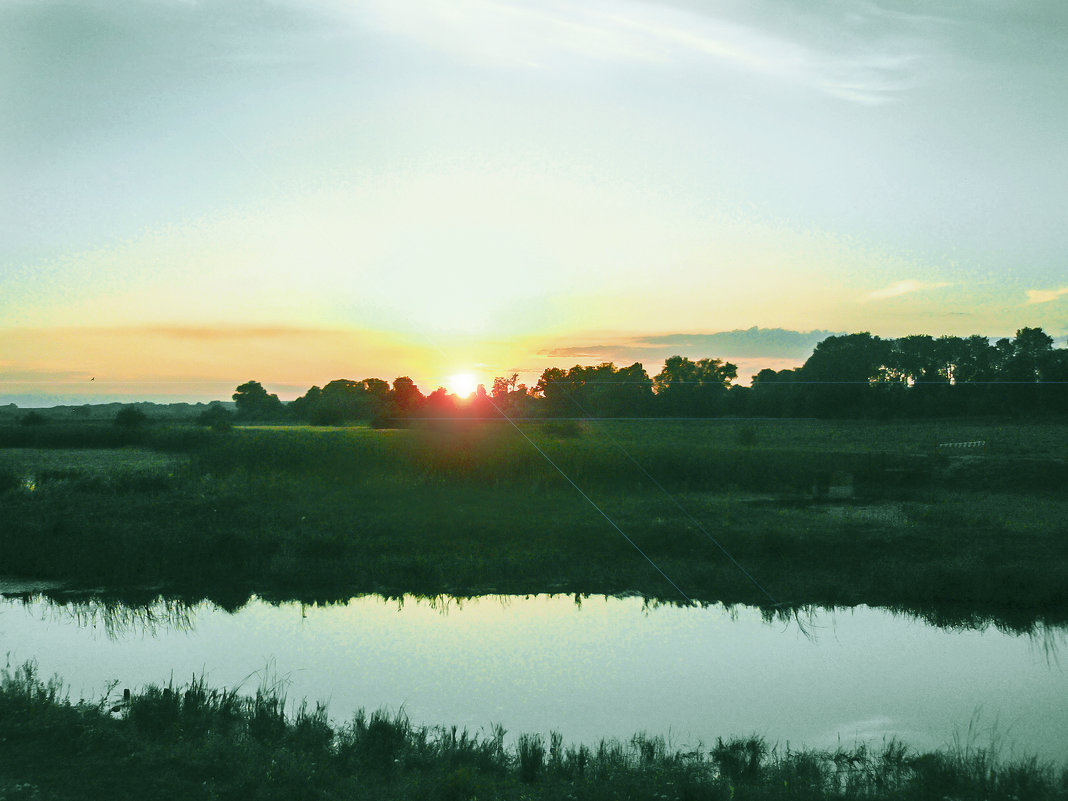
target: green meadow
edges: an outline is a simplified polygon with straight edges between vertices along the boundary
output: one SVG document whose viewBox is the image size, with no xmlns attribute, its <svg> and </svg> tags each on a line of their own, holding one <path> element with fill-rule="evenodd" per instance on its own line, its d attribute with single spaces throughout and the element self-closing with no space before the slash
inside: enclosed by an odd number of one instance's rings
<svg viewBox="0 0 1068 801">
<path fill-rule="evenodd" d="M 1057 423 L 940 423 L 710 420 L 646 422 L 428 422 L 401 429 L 241 426 L 225 433 L 182 425 L 129 430 L 90 423 L 0 429 L 0 500 L 6 520 L 0 556 L 7 575 L 113 589 L 161 588 L 234 602 L 251 594 L 327 600 L 364 592 L 438 594 L 567 592 L 605 594 L 636 593 L 671 602 L 717 601 L 775 607 L 864 604 L 896 607 L 944 621 L 992 620 L 1016 628 L 1068 620 L 1067 426 Z M 942 443 L 978 441 L 981 448 L 939 448 Z"/>
<path fill-rule="evenodd" d="M 254 593 L 267 599 L 338 600 L 365 593 L 469 596 L 487 593 L 641 594 L 660 603 L 756 604 L 770 620 L 812 606 L 885 606 L 951 627 L 997 627 L 1031 633 L 1068 622 L 1067 425 L 1037 423 L 903 423 L 719 420 L 636 422 L 428 422 L 408 428 L 251 426 L 219 431 L 177 424 L 124 428 L 97 422 L 0 427 L 0 563 L 5 577 L 61 585 L 55 592 L 97 596 L 209 598 L 224 608 L 238 608 Z M 130 695 L 72 700 L 58 678 L 44 680 L 28 662 L 4 667 L 0 682 L 0 800 L 124 798 L 299 799 L 774 799 L 1068 799 L 1066 769 L 967 740 L 923 753 L 895 740 L 832 750 L 795 749 L 748 735 L 680 751 L 658 736 L 571 746 L 557 735 L 522 734 L 505 746 L 503 729 L 481 734 L 411 723 L 402 712 L 358 714 L 349 722 L 331 723 L 324 707 L 290 706 L 278 687 L 262 687 L 253 696 L 193 683 L 143 687 Z M 981 441 L 982 447 L 939 447 L 948 443 Z"/>
</svg>

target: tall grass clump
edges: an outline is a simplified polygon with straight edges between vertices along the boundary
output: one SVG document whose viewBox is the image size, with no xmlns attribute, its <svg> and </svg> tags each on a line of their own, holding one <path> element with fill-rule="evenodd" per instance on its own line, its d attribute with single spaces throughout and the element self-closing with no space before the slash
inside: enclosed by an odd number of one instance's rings
<svg viewBox="0 0 1068 801">
<path fill-rule="evenodd" d="M 519 776 L 524 783 L 532 783 L 538 779 L 544 767 L 545 750 L 543 738 L 539 735 L 521 734 L 517 741 L 517 752 Z"/>
<path fill-rule="evenodd" d="M 1003 762 L 987 751 L 968 747 L 918 754 L 893 740 L 880 750 L 863 746 L 832 751 L 769 748 L 761 737 L 718 739 L 712 749 L 671 750 L 662 738 L 639 734 L 627 741 L 605 740 L 597 747 L 565 746 L 560 735 L 521 734 L 510 749 L 504 745 L 504 730 L 497 726 L 485 738 L 452 728 L 417 726 L 402 712 L 357 713 L 348 725 L 332 726 L 322 705 L 287 714 L 285 698 L 277 685 L 263 685 L 252 695 L 208 688 L 200 678 L 185 686 L 150 686 L 112 702 L 70 704 L 58 679 L 41 680 L 33 664 L 0 671 L 0 791 L 12 798 L 30 797 L 84 799 L 199 798 L 330 799 L 353 798 L 457 801 L 474 798 L 582 799 L 621 798 L 877 800 L 1058 801 L 1068 800 L 1068 772 L 1032 759 Z"/>
<path fill-rule="evenodd" d="M 57 675 L 43 681 L 39 678 L 37 662 L 28 661 L 12 669 L 8 667 L 0 668 L 0 716 L 11 714 L 24 714 L 53 707 L 65 700 L 63 684 Z"/>
<path fill-rule="evenodd" d="M 419 745 L 425 745 L 425 734 L 415 731 L 403 711 L 392 715 L 383 710 L 377 710 L 369 716 L 361 709 L 355 715 L 351 724 L 342 729 L 338 738 L 338 753 L 342 760 L 355 768 L 381 773 L 393 773 L 405 762 L 404 757 L 419 753 Z"/>
</svg>

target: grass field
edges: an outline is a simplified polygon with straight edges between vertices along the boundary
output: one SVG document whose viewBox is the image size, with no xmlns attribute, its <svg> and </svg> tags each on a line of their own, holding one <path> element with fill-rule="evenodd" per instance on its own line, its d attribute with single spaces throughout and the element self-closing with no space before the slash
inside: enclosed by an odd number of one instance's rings
<svg viewBox="0 0 1068 801">
<path fill-rule="evenodd" d="M 0 505 L 5 523 L 0 540 L 0 561 L 9 575 L 109 588 L 156 586 L 208 595 L 226 605 L 250 593 L 326 600 L 363 592 L 471 595 L 486 592 L 640 593 L 670 601 L 691 599 L 787 606 L 857 604 L 895 606 L 949 623 L 989 620 L 1017 628 L 1068 620 L 1068 464 L 1068 426 L 1051 424 L 652 420 L 639 422 L 523 423 L 519 432 L 505 423 L 428 424 L 416 429 L 257 427 L 222 433 L 179 427 L 136 430 L 136 441 L 117 449 L 113 427 L 85 424 L 0 431 Z M 837 502 L 813 502 L 812 485 L 848 474 L 854 497 Z M 986 441 L 979 451 L 940 452 L 940 442 Z M 675 590 L 610 523 L 609 519 L 678 586 Z M 724 555 L 724 549 L 753 576 L 753 581 Z"/>
<path fill-rule="evenodd" d="M 521 424 L 522 434 L 504 423 L 430 424 L 408 430 L 252 426 L 222 433 L 178 426 L 126 430 L 94 423 L 0 429 L 0 561 L 5 576 L 62 581 L 94 597 L 170 594 L 235 608 L 254 593 L 273 599 L 342 600 L 356 594 L 640 593 L 668 604 L 696 600 L 757 604 L 771 617 L 811 604 L 888 606 L 947 626 L 998 626 L 1035 633 L 1068 621 L 1067 427 L 1062 424 L 660 421 Z M 0 801 L 103 798 L 328 799 L 334 798 L 711 799 L 1067 799 L 1068 772 L 1030 759 L 1002 762 L 993 751 L 970 744 L 919 754 L 900 743 L 827 751 L 770 749 L 759 737 L 733 738 L 683 752 L 645 734 L 591 748 L 526 734 L 506 748 L 500 731 L 484 735 L 413 725 L 402 716 L 374 712 L 337 727 L 320 707 L 286 715 L 285 699 L 270 686 L 249 697 L 195 683 L 71 703 L 58 680 L 41 680 L 31 665 L 0 672 Z M 813 498 L 813 491 L 844 483 L 851 498 Z M 985 440 L 983 449 L 939 449 L 939 443 Z M 633 546 L 640 547 L 676 586 L 672 586 Z"/>
</svg>

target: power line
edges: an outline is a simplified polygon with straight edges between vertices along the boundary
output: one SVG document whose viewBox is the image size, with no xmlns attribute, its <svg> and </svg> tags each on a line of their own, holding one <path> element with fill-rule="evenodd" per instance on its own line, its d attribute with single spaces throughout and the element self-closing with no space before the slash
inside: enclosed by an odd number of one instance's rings
<svg viewBox="0 0 1068 801">
<path fill-rule="evenodd" d="M 690 519 L 705 536 L 769 599 L 774 606 L 781 605 L 759 581 L 737 561 L 731 553 L 669 492 L 633 456 L 627 449 L 606 431 L 602 430 L 605 436 L 686 516 Z M 586 414 L 585 409 L 569 393 L 568 397 L 572 400 L 582 413 Z"/>
<path fill-rule="evenodd" d="M 557 470 L 560 474 L 589 504 L 595 508 L 616 531 L 677 591 L 686 601 L 687 605 L 694 605 L 692 599 L 653 561 L 608 515 L 605 511 L 582 490 L 567 474 L 562 468 L 558 465 L 514 422 L 490 400 L 491 404 L 550 465 Z"/>
</svg>

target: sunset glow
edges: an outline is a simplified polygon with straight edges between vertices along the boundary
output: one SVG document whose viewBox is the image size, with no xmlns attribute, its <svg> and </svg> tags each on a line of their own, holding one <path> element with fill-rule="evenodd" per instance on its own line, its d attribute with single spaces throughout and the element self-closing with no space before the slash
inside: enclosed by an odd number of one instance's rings
<svg viewBox="0 0 1068 801">
<path fill-rule="evenodd" d="M 430 0 L 417 11 L 382 0 L 356 4 L 284 0 L 261 7 L 222 3 L 88 3 L 75 14 L 57 1 L 0 4 L 0 52 L 7 54 L 0 105 L 16 124 L 0 129 L 0 403 L 101 402 L 118 398 L 227 399 L 225 388 L 254 376 L 288 399 L 336 378 L 411 376 L 426 393 L 456 364 L 486 364 L 479 382 L 518 373 L 529 386 L 546 367 L 640 360 L 653 375 L 674 350 L 640 343 L 728 334 L 734 349 L 685 353 L 730 359 L 744 377 L 767 365 L 799 365 L 811 350 L 769 350 L 768 343 L 818 331 L 1009 336 L 1022 326 L 1040 326 L 1062 343 L 1068 329 L 1061 194 L 1068 179 L 1068 148 L 1064 148 L 1067 5 L 966 7 L 940 1 L 922 14 L 904 2 L 802 4 L 783 15 L 764 5 L 592 0 L 581 5 L 523 0 L 453 4 Z M 468 377 L 454 391 L 474 391 Z"/>
<path fill-rule="evenodd" d="M 446 384 L 446 388 L 450 393 L 458 395 L 460 397 L 468 397 L 474 393 L 479 382 L 473 374 L 465 372 L 453 375 L 449 377 Z"/>
</svg>

